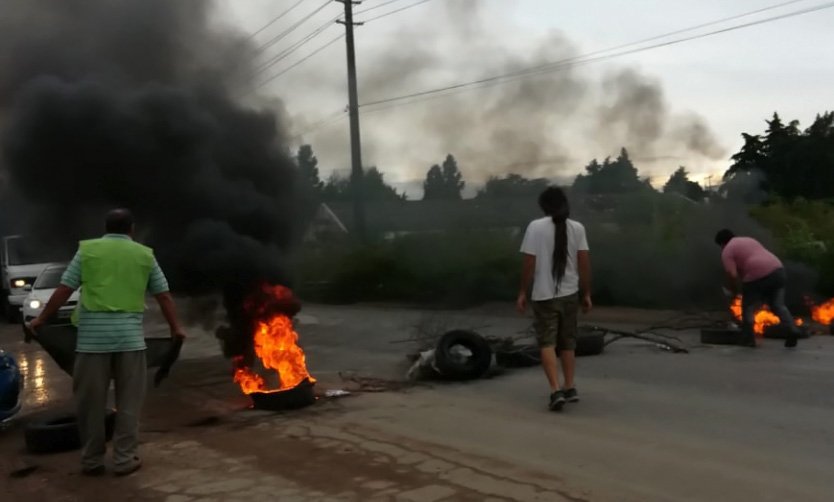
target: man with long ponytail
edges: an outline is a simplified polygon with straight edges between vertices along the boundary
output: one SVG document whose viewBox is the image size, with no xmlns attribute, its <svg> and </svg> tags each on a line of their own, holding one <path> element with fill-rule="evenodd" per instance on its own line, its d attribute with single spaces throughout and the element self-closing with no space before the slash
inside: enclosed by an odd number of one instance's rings
<svg viewBox="0 0 834 502">
<path fill-rule="evenodd" d="M 578 328 L 578 312 L 580 308 L 587 313 L 592 307 L 590 287 L 590 257 L 585 230 L 583 224 L 570 219 L 569 203 L 563 190 L 557 187 L 549 187 L 539 197 L 539 205 L 546 216 L 531 222 L 526 230 L 521 249 L 523 257 L 522 278 L 517 300 L 517 308 L 522 314 L 526 311 L 528 304 L 532 304 L 535 320 L 536 338 L 541 351 L 541 362 L 550 386 L 549 409 L 556 411 L 561 410 L 566 402 L 576 402 L 580 399 L 574 383 L 576 336 Z M 558 365 L 560 359 L 565 384 L 560 386 Z"/>
</svg>

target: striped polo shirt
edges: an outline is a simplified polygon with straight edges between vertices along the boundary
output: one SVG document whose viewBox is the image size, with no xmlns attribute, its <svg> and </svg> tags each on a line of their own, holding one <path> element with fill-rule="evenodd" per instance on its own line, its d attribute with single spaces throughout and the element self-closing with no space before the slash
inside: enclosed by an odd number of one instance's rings
<svg viewBox="0 0 834 502">
<path fill-rule="evenodd" d="M 123 312 L 99 312 L 87 311 L 79 301 L 78 322 L 78 333 L 76 351 L 86 353 L 100 353 L 137 351 L 146 349 L 143 328 L 143 313 Z M 81 255 L 79 250 L 75 255 L 62 277 L 61 284 L 76 290 L 85 284 L 82 276 Z M 168 283 L 155 257 L 146 290 L 153 296 L 170 291 Z M 131 239 L 125 234 L 107 234 L 102 237 L 108 239 Z"/>
</svg>

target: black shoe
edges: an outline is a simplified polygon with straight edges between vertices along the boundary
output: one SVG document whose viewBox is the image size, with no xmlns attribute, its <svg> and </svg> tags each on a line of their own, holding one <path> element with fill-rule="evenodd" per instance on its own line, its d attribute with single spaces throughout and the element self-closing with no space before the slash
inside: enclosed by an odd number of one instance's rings
<svg viewBox="0 0 834 502">
<path fill-rule="evenodd" d="M 96 477 L 100 477 L 106 475 L 106 469 L 104 465 L 100 465 L 95 467 L 89 468 L 83 468 L 81 472 L 83 476 Z"/>
<path fill-rule="evenodd" d="M 579 401 L 578 393 L 575 388 L 573 388 L 568 389 L 564 390 L 564 396 L 567 402 L 570 403 L 575 403 Z"/>
<path fill-rule="evenodd" d="M 566 402 L 565 396 L 563 391 L 559 390 L 551 394 L 549 402 L 549 409 L 552 411 L 561 411 Z"/>
<path fill-rule="evenodd" d="M 784 347 L 788 348 L 792 348 L 796 347 L 798 342 L 798 338 L 797 335 L 793 334 L 789 334 L 786 338 L 784 343 Z"/>
</svg>

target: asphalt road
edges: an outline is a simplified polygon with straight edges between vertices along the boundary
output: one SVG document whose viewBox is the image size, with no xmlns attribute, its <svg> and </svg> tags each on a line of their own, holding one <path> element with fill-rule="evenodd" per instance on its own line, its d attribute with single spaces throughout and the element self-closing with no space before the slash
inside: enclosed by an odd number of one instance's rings
<svg viewBox="0 0 834 502">
<path fill-rule="evenodd" d="M 95 482 L 74 477 L 76 454 L 32 458 L 22 453 L 18 426 L 0 435 L 1 466 L 9 472 L 23 465 L 38 465 L 39 470 L 24 479 L 6 480 L 1 488 L 19 499 L 82 500 L 105 493 L 131 494 L 135 500 L 168 500 L 233 499 L 229 491 L 245 499 L 267 486 L 283 500 L 774 500 L 831 501 L 834 479 L 829 472 L 834 462 L 834 337 L 816 336 L 790 351 L 770 339 L 757 349 L 699 346 L 696 331 L 676 333 L 691 349 L 690 354 L 671 354 L 644 342 L 621 340 L 609 345 L 604 355 L 579 359 L 578 386 L 583 401 L 558 414 L 546 411 L 546 381 L 538 368 L 513 370 L 486 380 L 359 394 L 340 400 L 323 399 L 311 409 L 279 416 L 245 409 L 247 401 L 229 380 L 229 370 L 210 334 L 195 328 L 169 383 L 149 394 L 142 446 L 148 467 L 130 478 Z M 407 366 L 404 355 L 414 347 L 405 341 L 419 324 L 423 333 L 448 327 L 473 327 L 486 334 L 509 336 L 527 325 L 501 305 L 452 314 L 393 308 L 309 306 L 301 315 L 298 328 L 311 371 L 319 380 L 318 388 L 360 388 L 340 378 L 339 373 L 401 380 Z M 39 410 L 68 405 L 69 380 L 33 345 L 20 344 L 19 327 L 0 327 L 0 346 L 18 355 L 26 370 L 27 398 L 22 422 Z M 652 324 L 667 314 L 601 310 L 591 321 L 625 327 Z M 208 427 L 192 427 L 193 423 L 214 424 Z"/>
</svg>

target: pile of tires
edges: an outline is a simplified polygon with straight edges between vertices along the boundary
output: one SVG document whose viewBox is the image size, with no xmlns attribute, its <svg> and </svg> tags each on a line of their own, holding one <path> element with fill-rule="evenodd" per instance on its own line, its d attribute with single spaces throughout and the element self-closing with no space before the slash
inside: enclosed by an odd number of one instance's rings
<svg viewBox="0 0 834 502">
<path fill-rule="evenodd" d="M 481 336 L 471 331 L 463 330 L 455 330 L 445 333 L 439 340 L 435 349 L 434 358 L 434 368 L 441 378 L 453 380 L 468 380 L 480 378 L 487 373 L 492 363 L 492 350 L 488 342 Z"/>
<path fill-rule="evenodd" d="M 493 354 L 496 365 L 508 368 L 533 366 L 540 364 L 540 349 L 535 345 L 515 346 L 493 350 L 488 341 L 477 333 L 466 330 L 452 330 L 442 336 L 434 349 L 431 365 L 432 376 L 447 380 L 469 380 L 481 378 L 489 371 L 493 364 Z M 580 330 L 577 339 L 576 356 L 588 356 L 602 354 L 605 346 L 604 332 Z"/>
</svg>

